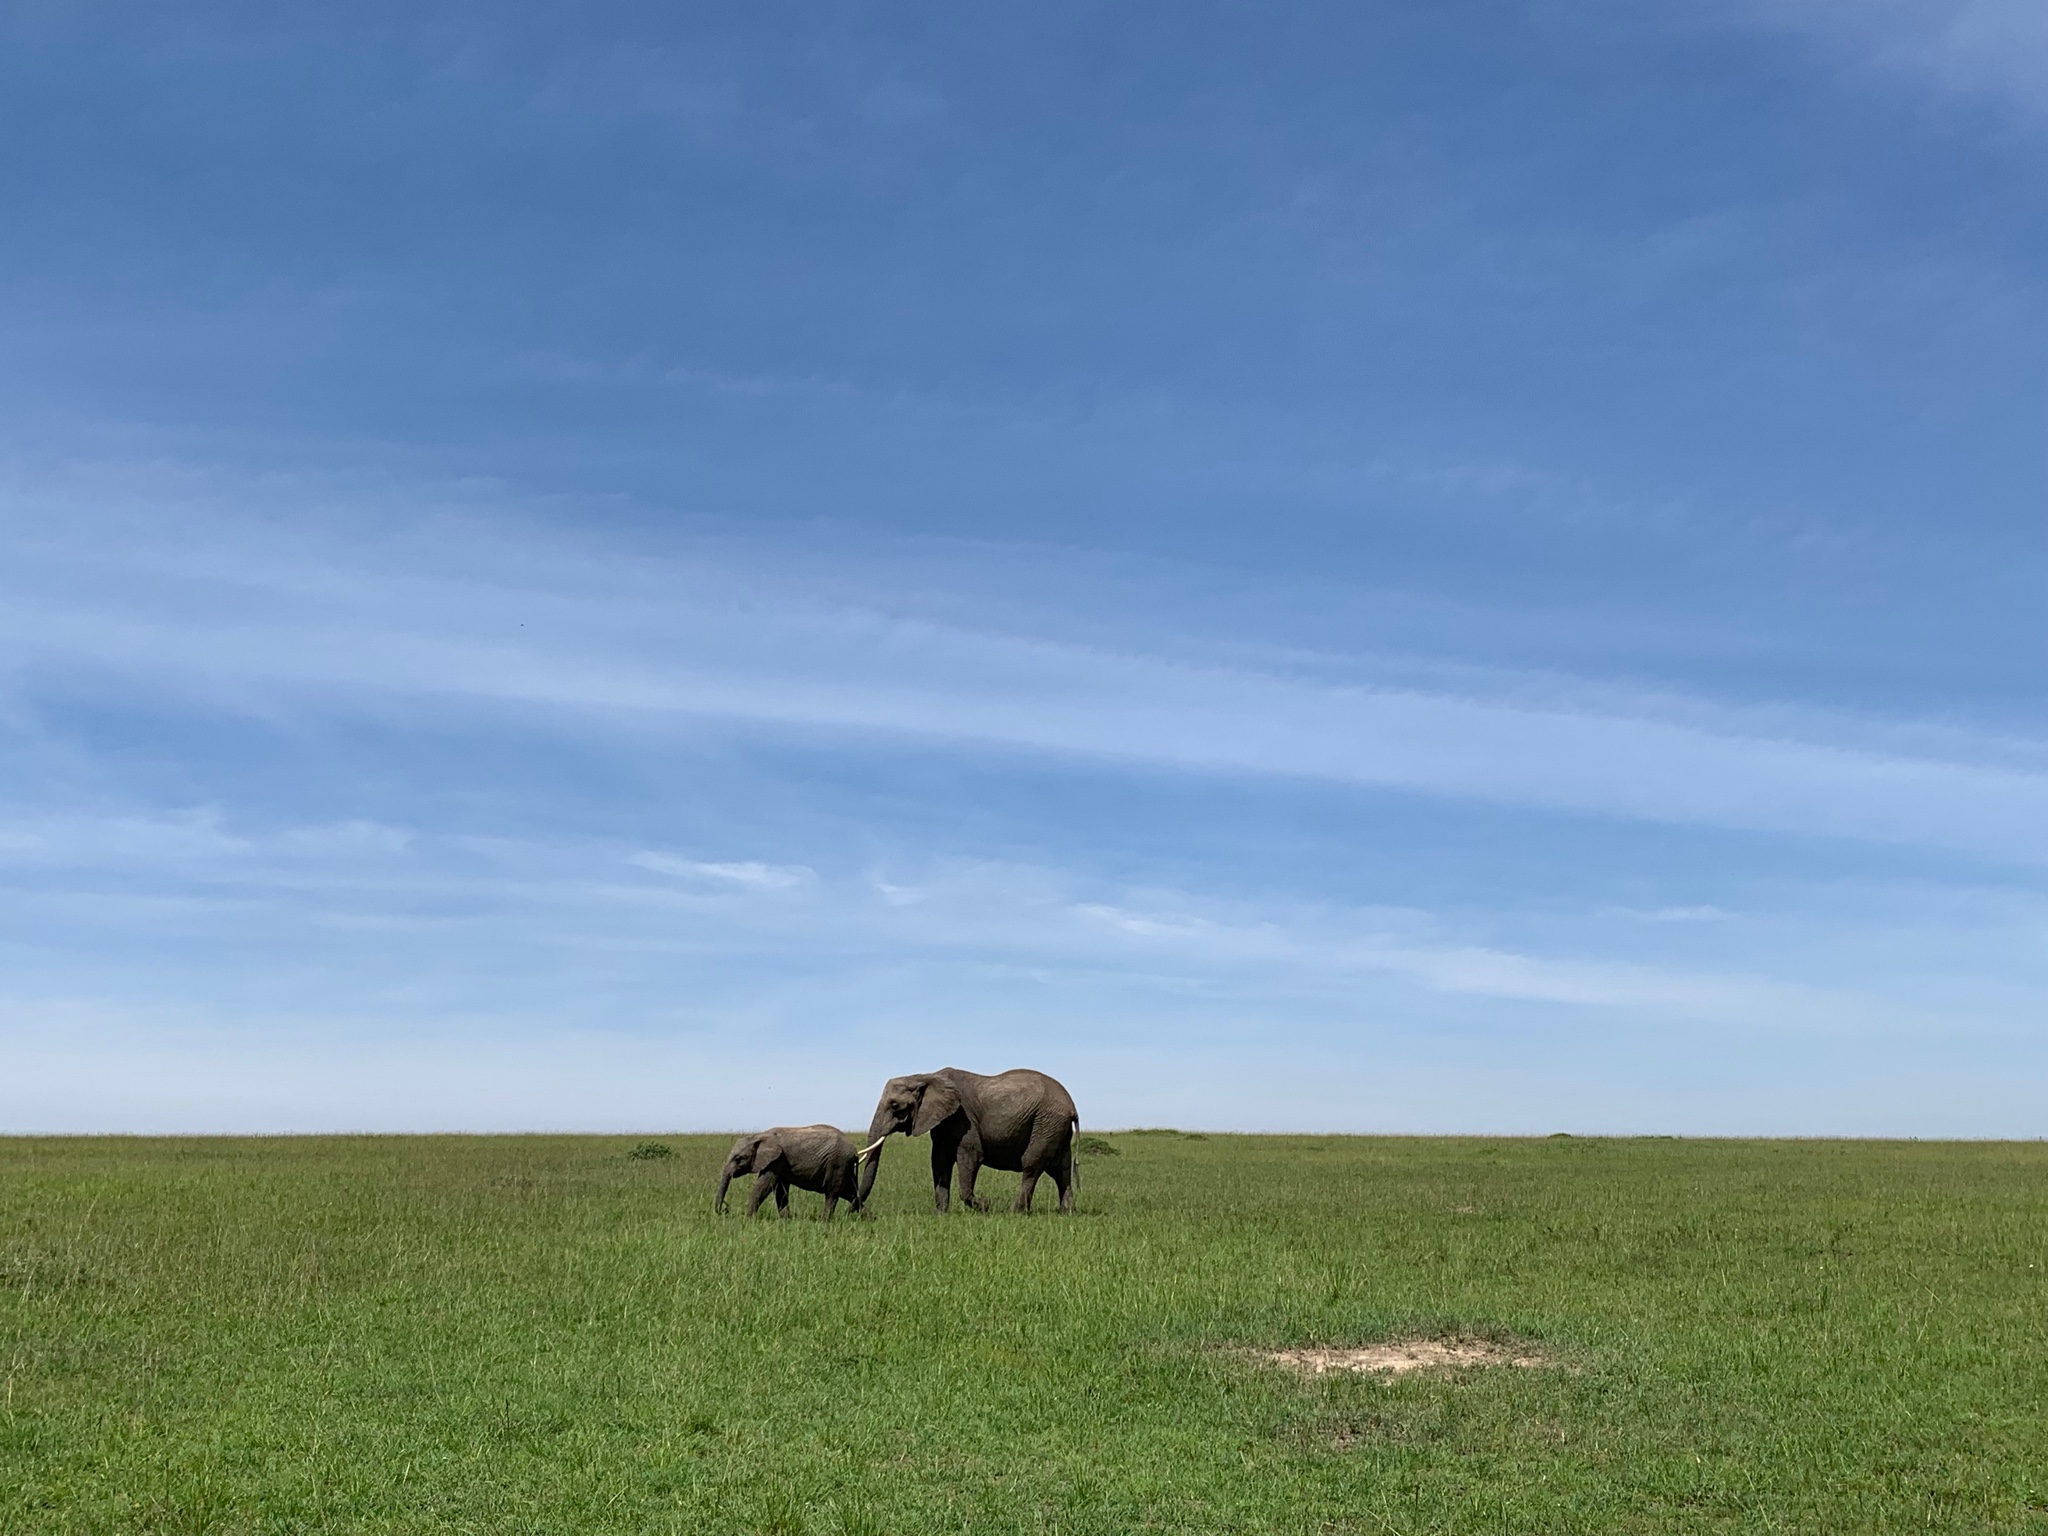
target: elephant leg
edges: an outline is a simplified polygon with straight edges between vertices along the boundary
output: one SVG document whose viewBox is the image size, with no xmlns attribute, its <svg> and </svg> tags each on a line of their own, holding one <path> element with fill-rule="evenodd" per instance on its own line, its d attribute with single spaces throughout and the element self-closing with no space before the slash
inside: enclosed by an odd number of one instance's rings
<svg viewBox="0 0 2048 1536">
<path fill-rule="evenodd" d="M 839 1200 L 838 1195 L 827 1193 L 825 1197 L 823 1219 L 828 1222 L 833 1220 Z"/>
<path fill-rule="evenodd" d="M 984 1210 L 987 1204 L 974 1193 L 982 1161 L 982 1150 L 978 1135 L 971 1132 L 961 1140 L 956 1156 L 956 1166 L 959 1178 L 961 1200 L 972 1210 Z"/>
<path fill-rule="evenodd" d="M 942 1141 L 935 1131 L 932 1138 L 931 1156 L 935 1209 L 940 1214 L 946 1214 L 949 1210 L 952 1180 L 958 1147 L 957 1141 Z"/>
<path fill-rule="evenodd" d="M 775 1181 L 774 1192 L 779 1219 L 789 1219 L 791 1215 L 787 1181 L 779 1178 Z"/>
<path fill-rule="evenodd" d="M 750 1190 L 746 1213 L 749 1218 L 753 1217 L 764 1200 L 772 1193 L 780 1194 L 778 1183 L 774 1173 L 764 1171 L 757 1176 Z"/>
<path fill-rule="evenodd" d="M 1016 1212 L 1026 1214 L 1030 1213 L 1036 1186 L 1041 1175 L 1040 1170 L 1028 1169 L 1022 1175 L 1019 1191 L 1014 1208 Z"/>
<path fill-rule="evenodd" d="M 1058 1210 L 1063 1214 L 1071 1214 L 1074 1209 L 1075 1190 L 1074 1169 L 1074 1155 L 1070 1149 L 1065 1157 L 1048 1168 L 1058 1190 Z"/>
</svg>

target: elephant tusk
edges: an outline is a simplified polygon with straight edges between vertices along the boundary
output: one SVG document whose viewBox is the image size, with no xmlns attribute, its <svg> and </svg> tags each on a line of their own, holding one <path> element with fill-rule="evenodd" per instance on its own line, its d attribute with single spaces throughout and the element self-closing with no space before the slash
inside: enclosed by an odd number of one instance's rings
<svg viewBox="0 0 2048 1536">
<path fill-rule="evenodd" d="M 878 1139 L 866 1147 L 862 1148 L 857 1155 L 857 1160 L 865 1160 L 872 1155 L 886 1142 L 886 1136 Z"/>
</svg>

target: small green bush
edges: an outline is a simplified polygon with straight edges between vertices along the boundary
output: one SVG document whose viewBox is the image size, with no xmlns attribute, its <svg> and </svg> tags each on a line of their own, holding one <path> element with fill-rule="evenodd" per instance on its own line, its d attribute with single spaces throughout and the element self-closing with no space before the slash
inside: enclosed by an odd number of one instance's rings
<svg viewBox="0 0 2048 1536">
<path fill-rule="evenodd" d="M 1120 1156 L 1120 1149 L 1103 1137 L 1088 1135 L 1081 1137 L 1077 1145 L 1079 1156 Z"/>
<path fill-rule="evenodd" d="M 634 1146 L 627 1155 L 630 1160 L 658 1160 L 672 1158 L 675 1154 L 672 1148 L 663 1143 L 648 1141 L 644 1141 Z"/>
</svg>

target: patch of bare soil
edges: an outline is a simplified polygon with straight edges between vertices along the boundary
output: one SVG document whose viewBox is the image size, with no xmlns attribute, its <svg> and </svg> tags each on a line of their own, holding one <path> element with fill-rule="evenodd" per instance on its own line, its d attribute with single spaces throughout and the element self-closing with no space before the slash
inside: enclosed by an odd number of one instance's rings
<svg viewBox="0 0 2048 1536">
<path fill-rule="evenodd" d="M 1510 1347 L 1479 1338 L 1401 1340 L 1354 1348 L 1307 1347 L 1255 1352 L 1258 1358 L 1313 1376 L 1335 1371 L 1397 1375 L 1421 1371 L 1494 1366 L 1539 1367 L 1550 1361 L 1524 1347 Z"/>
</svg>

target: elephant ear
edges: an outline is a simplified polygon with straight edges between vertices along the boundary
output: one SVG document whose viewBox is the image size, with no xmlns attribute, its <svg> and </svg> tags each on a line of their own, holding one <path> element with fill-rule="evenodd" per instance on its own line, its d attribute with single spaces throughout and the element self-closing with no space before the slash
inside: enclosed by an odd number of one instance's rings
<svg viewBox="0 0 2048 1536">
<path fill-rule="evenodd" d="M 941 1077 L 933 1076 L 926 1081 L 909 1135 L 923 1137 L 961 1109 L 960 1099 L 951 1084 Z"/>
<path fill-rule="evenodd" d="M 764 1133 L 755 1140 L 752 1165 L 753 1172 L 759 1173 L 771 1169 L 785 1158 L 785 1151 L 779 1139 L 770 1134 Z"/>
</svg>

